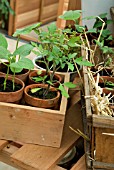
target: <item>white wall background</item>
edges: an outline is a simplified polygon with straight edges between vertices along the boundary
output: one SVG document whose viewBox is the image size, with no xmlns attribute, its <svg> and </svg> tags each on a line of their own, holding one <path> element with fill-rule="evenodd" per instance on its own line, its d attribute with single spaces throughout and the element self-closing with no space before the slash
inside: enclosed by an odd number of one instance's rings
<svg viewBox="0 0 114 170">
<path fill-rule="evenodd" d="M 83 13 L 83 17 L 89 16 L 93 16 L 98 15 L 102 13 L 108 13 L 107 17 L 109 18 L 107 19 L 111 19 L 110 11 L 110 7 L 114 6 L 114 0 L 82 0 L 82 7 Z M 90 28 L 93 24 L 89 24 L 91 23 L 87 21 L 83 21 L 83 24 L 86 25 L 86 24 L 89 25 Z M 112 24 L 109 28 L 114 34 L 114 25 Z"/>
</svg>

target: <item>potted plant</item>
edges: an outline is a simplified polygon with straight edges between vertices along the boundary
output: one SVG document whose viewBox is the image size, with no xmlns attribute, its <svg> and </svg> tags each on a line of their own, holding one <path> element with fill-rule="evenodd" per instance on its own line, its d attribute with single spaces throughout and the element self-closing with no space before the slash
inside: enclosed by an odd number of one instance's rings
<svg viewBox="0 0 114 170">
<path fill-rule="evenodd" d="M 14 15 L 14 12 L 10 6 L 9 1 L 7 0 L 1 0 L 0 3 L 0 26 L 3 28 L 5 28 L 6 24 L 6 22 L 8 19 L 9 13 L 13 15 Z"/>
<path fill-rule="evenodd" d="M 17 93 L 19 98 L 16 99 L 16 101 L 20 100 L 22 96 L 24 87 L 24 83 L 19 79 L 15 78 L 16 77 L 15 75 L 23 70 L 23 68 L 27 69 L 31 69 L 34 68 L 33 64 L 31 60 L 27 58 L 24 58 L 30 53 L 33 48 L 30 44 L 23 45 L 19 47 L 17 45 L 15 50 L 12 54 L 9 50 L 7 50 L 8 45 L 7 41 L 3 35 L 1 33 L 0 35 L 0 62 L 4 65 L 6 66 L 6 72 L 5 74 L 1 74 L 0 78 L 1 80 L 1 91 L 0 93 L 1 97 L 0 101 L 5 102 L 15 102 L 16 94 Z M 9 74 L 10 69 L 12 71 L 12 75 Z M 12 97 L 6 97 L 6 95 L 9 96 L 11 95 Z M 20 96 L 19 93 L 19 92 L 21 92 Z M 14 100 L 13 101 L 13 96 L 14 96 Z M 17 42 L 18 44 L 18 41 Z M 5 62 L 6 61 L 8 62 Z"/>
</svg>

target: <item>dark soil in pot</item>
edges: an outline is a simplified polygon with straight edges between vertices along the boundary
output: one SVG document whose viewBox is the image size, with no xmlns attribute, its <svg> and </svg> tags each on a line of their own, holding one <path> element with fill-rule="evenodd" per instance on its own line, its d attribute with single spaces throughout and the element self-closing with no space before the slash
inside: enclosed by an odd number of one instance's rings
<svg viewBox="0 0 114 170">
<path fill-rule="evenodd" d="M 31 95 L 33 97 L 37 98 L 44 99 L 44 93 L 46 89 L 44 88 L 43 88 L 38 91 L 34 93 L 32 93 L 29 89 L 28 94 Z M 51 99 L 56 97 L 57 96 L 57 92 L 55 91 L 51 92 L 53 91 L 49 91 L 47 95 L 46 94 L 45 99 Z"/>
<path fill-rule="evenodd" d="M 4 81 L 4 78 L 2 78 L 4 77 L 0 78 L 0 92 L 12 92 L 20 90 L 22 88 L 21 84 L 19 84 L 15 83 L 15 90 L 12 89 L 13 85 L 12 81 L 11 80 L 7 80 L 6 90 L 4 90 L 4 83 L 3 85 Z"/>
</svg>

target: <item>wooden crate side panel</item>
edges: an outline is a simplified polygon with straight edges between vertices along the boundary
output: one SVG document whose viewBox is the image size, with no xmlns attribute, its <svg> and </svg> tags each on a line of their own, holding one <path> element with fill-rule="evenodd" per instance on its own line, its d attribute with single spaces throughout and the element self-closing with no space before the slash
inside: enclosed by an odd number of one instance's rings
<svg viewBox="0 0 114 170">
<path fill-rule="evenodd" d="M 100 162 L 109 163 L 113 163 L 114 165 L 114 129 L 98 128 L 96 128 L 95 131 L 95 140 L 96 156 L 96 161 Z M 108 134 L 113 134 L 113 136 L 111 135 Z"/>
<path fill-rule="evenodd" d="M 57 17 L 58 3 L 54 3 L 56 4 L 52 4 L 48 6 L 44 6 L 43 9 L 42 16 L 42 20 L 46 20 L 46 17 L 48 22 L 48 18 L 52 17 L 52 16 L 56 18 Z"/>
<path fill-rule="evenodd" d="M 44 2 L 44 6 L 46 6 L 57 3 L 60 1 L 58 0 L 43 0 Z"/>
<path fill-rule="evenodd" d="M 20 14 L 35 10 L 35 9 L 39 9 L 40 8 L 41 0 L 33 0 L 28 2 L 28 0 L 19 0 L 18 5 L 18 14 Z"/>
<path fill-rule="evenodd" d="M 33 110 L 32 108 L 30 109 L 25 108 L 27 107 L 21 108 L 17 106 L 18 107 L 8 106 L 1 104 L 0 107 L 0 120 L 4 120 L 6 121 L 1 121 L 0 126 L 0 138 L 3 139 L 9 139 L 9 140 L 25 142 L 32 143 L 40 144 L 48 146 L 52 146 L 59 147 L 61 142 L 63 128 L 64 122 L 64 116 L 60 114 L 53 113 L 49 113 L 45 111 L 47 109 L 44 109 L 44 111 Z"/>
<path fill-rule="evenodd" d="M 60 148 L 48 147 L 38 145 L 26 144 L 22 147 L 15 153 L 11 156 L 12 159 L 14 163 L 15 163 L 21 167 L 26 169 L 29 170 L 48 170 L 48 169 L 52 170 L 53 168 L 64 156 L 76 143 L 76 142 L 79 137 L 79 136 L 70 129 L 69 126 L 73 127 L 75 129 L 79 129 L 83 132 L 82 123 L 81 106 L 78 104 L 76 104 L 67 111 L 64 129 L 63 133 L 63 137 L 62 141 L 61 146 Z"/>
<path fill-rule="evenodd" d="M 24 13 L 17 15 L 17 21 L 15 25 L 16 29 L 19 28 L 24 27 L 24 26 L 32 24 L 38 22 L 39 17 L 40 13 L 40 9 L 37 9 Z"/>
</svg>

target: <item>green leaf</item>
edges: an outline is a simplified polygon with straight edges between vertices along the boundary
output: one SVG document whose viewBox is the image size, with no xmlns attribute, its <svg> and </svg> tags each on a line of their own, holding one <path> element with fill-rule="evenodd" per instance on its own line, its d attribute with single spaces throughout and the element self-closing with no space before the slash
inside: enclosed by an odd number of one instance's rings
<svg viewBox="0 0 114 170">
<path fill-rule="evenodd" d="M 5 48 L 2 46 L 0 46 L 0 59 L 4 59 L 8 60 L 9 57 L 7 56 L 11 55 L 9 51 Z"/>
<path fill-rule="evenodd" d="M 75 42 L 77 42 L 77 38 L 76 37 L 72 37 L 68 42 L 68 44 L 70 47 L 74 47 L 79 46 L 80 48 L 80 45 Z"/>
<path fill-rule="evenodd" d="M 4 37 L 1 33 L 0 35 L 0 46 L 1 46 L 7 49 L 8 45 L 7 41 L 5 37 L 5 35 Z"/>
<path fill-rule="evenodd" d="M 47 82 L 46 80 L 47 83 L 53 86 L 53 83 L 52 82 L 48 80 Z"/>
<path fill-rule="evenodd" d="M 56 24 L 54 23 L 50 24 L 48 27 L 48 31 L 53 34 L 53 32 L 54 34 L 57 29 Z"/>
<path fill-rule="evenodd" d="M 33 46 L 29 44 L 25 44 L 21 46 L 15 50 L 13 54 L 14 56 L 19 55 L 20 57 L 24 57 L 29 55 L 31 52 L 33 48 Z"/>
<path fill-rule="evenodd" d="M 64 85 L 69 88 L 75 88 L 76 86 L 76 84 L 74 84 L 71 82 L 65 82 Z"/>
<path fill-rule="evenodd" d="M 62 45 L 62 46 L 64 49 L 68 50 L 68 45 Z"/>
<path fill-rule="evenodd" d="M 73 10 L 75 11 L 70 10 L 68 11 L 67 11 L 62 15 L 58 17 L 65 20 L 74 20 L 74 21 L 80 18 L 81 14 L 82 11 L 80 10 Z"/>
<path fill-rule="evenodd" d="M 95 16 L 86 16 L 88 17 L 84 17 L 83 20 L 86 20 L 84 19 L 88 20 L 95 19 L 97 17 Z"/>
<path fill-rule="evenodd" d="M 96 33 L 97 32 L 96 29 L 90 29 L 86 32 L 89 33 Z"/>
<path fill-rule="evenodd" d="M 74 69 L 74 65 L 72 63 L 68 63 L 68 66 L 69 70 L 73 71 Z"/>
<path fill-rule="evenodd" d="M 83 60 L 83 57 L 78 57 L 80 58 L 76 58 L 75 61 L 78 65 L 88 66 L 92 67 L 90 66 L 94 66 L 92 63 L 86 60 Z"/>
<path fill-rule="evenodd" d="M 63 86 L 64 85 L 60 84 L 58 89 L 60 90 L 62 95 L 67 98 L 69 98 L 69 96 L 67 92 Z"/>
<path fill-rule="evenodd" d="M 35 93 L 41 89 L 42 88 L 34 88 L 30 90 L 32 91 L 30 92 Z"/>
<path fill-rule="evenodd" d="M 107 13 L 103 13 L 98 16 L 103 19 L 104 18 L 107 16 Z"/>
<path fill-rule="evenodd" d="M 31 69 L 30 70 L 34 68 L 33 62 L 29 59 L 27 58 L 23 58 L 21 59 L 17 62 L 13 63 L 10 64 L 11 69 L 13 70 L 14 69 L 18 69 L 16 70 L 20 69 L 24 69 L 23 68 L 27 69 Z"/>
<path fill-rule="evenodd" d="M 13 37 L 18 37 L 16 36 L 28 34 L 33 30 L 37 28 L 41 25 L 41 23 L 37 23 L 30 26 L 28 26 L 25 28 L 16 30 L 16 31 L 13 35 Z"/>
<path fill-rule="evenodd" d="M 76 24 L 75 26 L 77 31 L 81 33 L 86 29 L 84 28 L 86 27 L 82 26 Z"/>
</svg>

